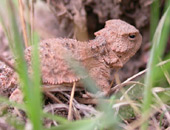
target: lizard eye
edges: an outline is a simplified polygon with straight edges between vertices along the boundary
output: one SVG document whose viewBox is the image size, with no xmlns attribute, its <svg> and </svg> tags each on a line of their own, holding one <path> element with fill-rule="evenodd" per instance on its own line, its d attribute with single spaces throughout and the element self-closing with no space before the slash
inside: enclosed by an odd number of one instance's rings
<svg viewBox="0 0 170 130">
<path fill-rule="evenodd" d="M 136 36 L 135 34 L 129 34 L 129 40 L 132 40 L 130 41 L 135 40 Z"/>
</svg>

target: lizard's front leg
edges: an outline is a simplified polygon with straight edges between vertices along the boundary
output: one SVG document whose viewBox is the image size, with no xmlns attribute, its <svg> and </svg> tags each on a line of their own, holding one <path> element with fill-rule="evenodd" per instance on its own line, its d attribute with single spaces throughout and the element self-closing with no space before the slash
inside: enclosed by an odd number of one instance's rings
<svg viewBox="0 0 170 130">
<path fill-rule="evenodd" d="M 104 91 L 104 95 L 107 95 L 108 94 L 110 90 L 110 86 L 108 81 L 110 74 L 110 70 L 104 66 L 100 66 L 102 67 L 97 67 L 90 69 L 89 73 L 93 80 L 95 80 L 95 81 L 97 85 L 100 89 L 103 93 Z"/>
</svg>

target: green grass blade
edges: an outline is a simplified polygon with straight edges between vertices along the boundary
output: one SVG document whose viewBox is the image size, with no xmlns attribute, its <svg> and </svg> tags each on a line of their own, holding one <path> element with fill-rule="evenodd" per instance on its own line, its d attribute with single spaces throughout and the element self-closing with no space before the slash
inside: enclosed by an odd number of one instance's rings
<svg viewBox="0 0 170 130">
<path fill-rule="evenodd" d="M 42 102 L 40 88 L 41 84 L 40 83 L 40 76 L 38 50 L 38 42 L 33 48 L 32 62 L 33 76 L 31 81 L 29 78 L 27 68 L 27 64 L 24 57 L 24 46 L 23 42 L 22 37 L 20 34 L 19 29 L 17 22 L 17 17 L 15 8 L 14 4 L 11 0 L 7 0 L 7 2 L 9 13 L 9 18 L 11 25 L 11 33 L 13 45 L 14 47 L 13 52 L 16 59 L 16 68 L 17 68 L 23 91 L 25 97 L 26 111 L 27 114 L 32 123 L 33 127 L 34 130 L 41 130 L 42 128 L 42 115 L 41 117 L 42 109 Z"/>
<path fill-rule="evenodd" d="M 26 110 L 26 108 L 24 104 L 19 104 L 15 102 L 9 101 L 9 99 L 2 97 L 0 97 L 0 103 L 3 103 L 8 105 L 11 106 L 15 107 L 22 110 Z"/>
<path fill-rule="evenodd" d="M 71 56 L 71 52 L 67 52 L 64 58 L 65 58 L 66 61 L 73 70 L 74 70 L 77 75 L 77 76 L 81 77 L 86 76 L 86 78 L 82 79 L 82 82 L 87 90 L 93 93 L 96 93 L 98 90 L 99 92 L 99 90 L 94 80 L 91 78 L 86 69 L 81 63 L 77 61 L 72 57 Z"/>
<path fill-rule="evenodd" d="M 85 119 L 83 120 L 76 121 L 72 122 L 68 122 L 67 124 L 56 126 L 58 127 L 53 127 L 49 129 L 45 129 L 48 130 L 93 130 L 95 128 L 96 120 L 92 119 L 87 120 Z"/>
<path fill-rule="evenodd" d="M 65 124 L 69 122 L 68 120 L 62 117 L 54 115 L 47 113 L 42 113 L 42 115 L 44 118 L 48 118 L 49 119 L 54 120 L 61 124 Z"/>
<path fill-rule="evenodd" d="M 31 76 L 32 78 L 33 86 L 31 88 L 31 93 L 32 95 L 30 101 L 30 105 L 29 103 L 28 108 L 30 112 L 30 117 L 31 119 L 35 130 L 41 130 L 42 128 L 42 100 L 41 87 L 40 68 L 39 51 L 38 46 L 38 42 L 36 42 L 32 48 L 32 65 L 33 75 Z"/>
<path fill-rule="evenodd" d="M 151 6 L 151 10 L 150 23 L 151 21 L 150 28 L 151 31 L 150 32 L 151 37 L 150 35 L 151 41 L 153 37 L 157 26 L 159 21 L 159 18 L 160 14 L 159 16 L 160 8 L 159 10 L 160 2 L 159 0 L 154 0 Z"/>
<path fill-rule="evenodd" d="M 148 66 L 148 71 L 145 78 L 145 87 L 146 85 L 144 92 L 144 98 L 143 107 L 142 112 L 143 110 L 142 116 L 144 120 L 146 118 L 149 113 L 150 108 L 152 101 L 152 87 L 154 86 L 154 82 L 158 79 L 156 79 L 156 75 L 158 75 L 160 70 L 160 68 L 157 68 L 155 67 L 158 62 L 159 64 L 159 61 L 163 54 L 167 41 L 168 35 L 169 35 L 170 17 L 170 6 L 164 14 L 160 21 L 153 38 L 153 47 L 152 47 L 149 61 Z M 144 125 L 142 127 L 143 130 L 147 129 L 147 123 L 144 123 Z"/>
</svg>

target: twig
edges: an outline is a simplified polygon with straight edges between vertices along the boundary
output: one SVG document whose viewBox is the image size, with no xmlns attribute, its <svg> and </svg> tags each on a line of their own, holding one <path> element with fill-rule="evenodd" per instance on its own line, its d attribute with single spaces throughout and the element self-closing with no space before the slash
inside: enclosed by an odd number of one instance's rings
<svg viewBox="0 0 170 130">
<path fill-rule="evenodd" d="M 129 78 L 125 81 L 122 83 L 117 85 L 110 90 L 110 94 L 114 93 L 116 90 L 120 89 L 125 85 L 129 83 L 129 81 L 130 81 L 143 74 L 149 70 L 147 69 L 144 70 L 136 74 Z M 168 60 L 163 61 L 157 64 L 156 67 L 159 67 L 170 62 L 169 58 Z"/>
<path fill-rule="evenodd" d="M 110 94 L 111 94 L 122 87 L 123 87 L 123 84 L 126 84 L 130 81 L 143 74 L 148 70 L 146 69 L 136 74 L 129 78 L 125 81 L 122 83 L 117 85 L 111 89 Z"/>
<path fill-rule="evenodd" d="M 153 94 L 157 100 L 159 105 L 160 105 L 162 110 L 163 110 L 164 113 L 165 111 L 165 115 L 169 124 L 170 124 L 170 115 L 166 107 L 166 106 L 159 97 L 156 92 L 152 91 Z"/>
<path fill-rule="evenodd" d="M 46 95 L 54 101 L 58 103 L 63 104 L 63 102 L 62 102 L 56 97 L 51 93 L 47 91 L 44 91 L 45 95 Z"/>
<path fill-rule="evenodd" d="M 157 64 L 157 66 L 161 66 L 170 62 L 170 59 L 163 61 L 161 61 L 161 62 Z"/>
<path fill-rule="evenodd" d="M 74 81 L 72 91 L 71 90 L 71 95 L 69 103 L 69 109 L 68 116 L 68 120 L 72 120 L 72 110 L 73 98 L 74 96 L 76 83 Z"/>
<path fill-rule="evenodd" d="M 96 105 L 98 102 L 98 100 L 97 99 L 87 98 L 76 98 L 76 99 L 79 103 L 84 104 Z"/>
<path fill-rule="evenodd" d="M 20 16 L 22 28 L 23 34 L 24 39 L 25 47 L 28 47 L 28 40 L 27 35 L 25 22 L 24 18 L 23 9 L 23 5 L 22 0 L 18 0 L 19 4 Z"/>
<path fill-rule="evenodd" d="M 72 89 L 73 88 L 61 85 L 50 85 L 50 86 L 46 83 L 42 81 L 43 86 L 42 90 L 43 88 L 43 91 L 56 92 L 60 92 L 69 91 L 69 93 Z M 75 91 L 80 91 L 84 90 L 83 87 L 76 87 Z"/>
<path fill-rule="evenodd" d="M 130 81 L 143 74 L 149 70 L 147 69 L 144 70 L 136 74 L 129 78 L 125 81 L 122 83 L 117 85 L 111 89 L 110 94 L 111 94 L 117 90 L 120 89 L 125 85 L 129 83 L 129 81 Z M 163 61 L 157 64 L 156 67 L 159 67 L 170 62 L 170 59 Z"/>
<path fill-rule="evenodd" d="M 31 1 L 31 15 L 30 13 L 31 17 L 30 21 L 31 25 L 31 44 L 34 44 L 34 2 L 36 1 L 32 0 Z"/>
<path fill-rule="evenodd" d="M 15 71 L 17 71 L 15 67 L 8 61 L 0 55 L 0 61 L 4 62 L 5 64 Z"/>
</svg>

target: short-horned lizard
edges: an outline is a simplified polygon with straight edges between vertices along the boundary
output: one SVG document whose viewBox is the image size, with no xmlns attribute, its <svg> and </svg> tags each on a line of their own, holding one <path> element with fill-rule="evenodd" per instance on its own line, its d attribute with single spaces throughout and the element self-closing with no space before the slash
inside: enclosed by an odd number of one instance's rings
<svg viewBox="0 0 170 130">
<path fill-rule="evenodd" d="M 87 42 L 81 42 L 76 40 L 59 38 L 45 40 L 41 42 L 39 47 L 40 53 L 41 64 L 42 82 L 48 84 L 71 84 L 74 82 L 78 82 L 85 77 L 80 77 L 75 74 L 73 69 L 69 66 L 67 61 L 65 59 L 65 53 L 71 52 L 71 56 L 77 61 L 81 63 L 87 70 L 89 74 L 96 82 L 99 87 L 102 91 L 107 92 L 110 90 L 110 86 L 108 82 L 109 77 L 111 68 L 117 69 L 123 67 L 124 64 L 134 55 L 141 45 L 142 37 L 138 30 L 133 26 L 123 21 L 119 20 L 108 20 L 104 28 L 95 33 L 96 38 Z M 29 65 L 31 62 L 31 54 L 30 52 L 32 47 L 30 47 L 25 50 L 26 55 L 26 59 Z"/>
</svg>

